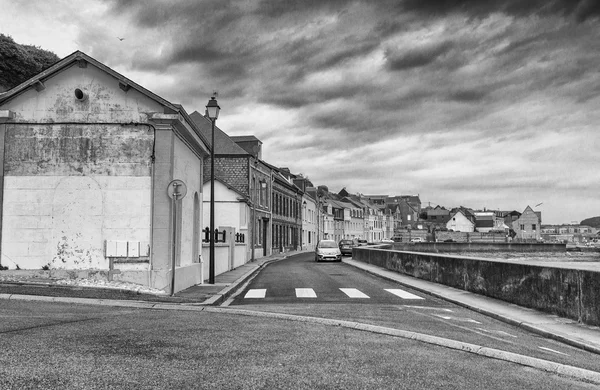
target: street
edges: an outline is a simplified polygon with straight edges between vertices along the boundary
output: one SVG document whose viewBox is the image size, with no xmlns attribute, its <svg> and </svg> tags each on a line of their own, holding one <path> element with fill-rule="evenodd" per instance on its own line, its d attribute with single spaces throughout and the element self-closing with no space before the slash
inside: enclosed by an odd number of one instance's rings
<svg viewBox="0 0 600 390">
<path fill-rule="evenodd" d="M 154 309 L 11 300 L 0 300 L 0 389 L 93 389 L 97 388 L 162 389 L 210 388 L 215 389 L 355 389 L 507 389 L 588 389 L 597 388 L 597 384 L 503 360 L 407 338 L 335 325 L 314 319 L 336 319 L 431 335 L 511 352 L 599 372 L 596 355 L 537 336 L 466 309 L 363 272 L 343 263 L 315 263 L 311 253 L 304 253 L 270 264 L 222 308 L 169 305 Z M 299 320 L 274 316 L 270 313 L 295 314 Z"/>
<path fill-rule="evenodd" d="M 3 301 L 0 310 L 0 389 L 97 389 L 101 388 L 146 389 L 312 389 L 317 388 L 340 389 L 368 388 L 377 389 L 504 389 L 508 388 L 531 389 L 593 389 L 594 385 L 507 362 L 410 340 L 343 328 L 291 321 L 277 320 L 210 312 L 133 309 L 34 302 Z"/>
<path fill-rule="evenodd" d="M 235 307 L 241 306 L 246 309 L 347 320 L 428 334 L 502 350 L 596 371 L 600 371 L 600 359 L 594 354 L 529 332 L 470 310 L 369 274 L 342 263 L 315 263 L 313 253 L 304 253 L 270 265 L 264 270 L 229 304 Z"/>
</svg>

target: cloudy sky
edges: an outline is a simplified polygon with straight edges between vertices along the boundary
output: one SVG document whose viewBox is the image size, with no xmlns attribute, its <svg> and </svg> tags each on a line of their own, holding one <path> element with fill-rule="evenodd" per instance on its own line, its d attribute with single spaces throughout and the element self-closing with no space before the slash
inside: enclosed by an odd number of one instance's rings
<svg viewBox="0 0 600 390">
<path fill-rule="evenodd" d="M 600 4 L 594 0 L 398 0 L 394 1 L 296 0 L 221 0 L 143 1 L 1 0 L 0 32 L 12 36 L 17 43 L 36 45 L 63 57 L 79 49 L 171 102 L 182 104 L 188 112 L 202 111 L 214 89 L 222 110 L 217 125 L 231 136 L 253 134 L 263 142 L 263 160 L 309 177 L 315 185 L 326 185 L 335 193 L 345 187 L 351 193 L 400 195 L 419 194 L 423 204 L 523 211 L 527 204 L 542 212 L 543 223 L 569 223 L 600 214 L 600 134 Z"/>
</svg>

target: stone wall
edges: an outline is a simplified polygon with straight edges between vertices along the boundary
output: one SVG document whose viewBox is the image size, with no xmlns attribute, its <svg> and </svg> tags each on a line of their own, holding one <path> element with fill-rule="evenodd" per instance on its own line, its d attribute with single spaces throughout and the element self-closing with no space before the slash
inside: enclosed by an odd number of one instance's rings
<svg viewBox="0 0 600 390">
<path fill-rule="evenodd" d="M 353 251 L 353 259 L 425 280 L 441 284 L 506 301 L 520 306 L 532 308 L 581 322 L 589 325 L 600 326 L 600 272 L 578 269 L 569 269 L 504 262 L 495 260 L 428 253 L 423 253 L 361 247 L 355 247 Z"/>
<path fill-rule="evenodd" d="M 504 252 L 566 252 L 566 244 L 560 243 L 522 243 L 518 242 L 508 243 L 500 242 L 496 243 L 486 242 L 443 242 L 407 243 L 401 243 L 397 242 L 393 244 L 392 250 L 401 250 L 438 253 L 442 252 L 446 253 L 451 252 L 493 252 L 497 251 Z"/>
</svg>

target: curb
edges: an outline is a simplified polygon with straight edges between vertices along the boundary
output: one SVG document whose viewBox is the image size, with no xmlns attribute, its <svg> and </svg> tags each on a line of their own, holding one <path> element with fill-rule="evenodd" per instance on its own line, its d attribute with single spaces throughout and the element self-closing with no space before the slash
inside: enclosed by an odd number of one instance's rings
<svg viewBox="0 0 600 390">
<path fill-rule="evenodd" d="M 598 372 L 553 362 L 546 360 L 481 346 L 425 334 L 344 320 L 339 320 L 279 313 L 261 312 L 238 309 L 207 307 L 205 311 L 218 313 L 244 315 L 255 317 L 273 318 L 292 321 L 314 323 L 329 326 L 337 326 L 355 330 L 363 331 L 407 339 L 470 353 L 486 357 L 509 362 L 542 370 L 554 374 L 566 376 L 590 383 L 600 384 L 600 373 Z"/>
<path fill-rule="evenodd" d="M 600 354 L 600 348 L 570 338 L 547 330 L 525 322 L 490 311 L 477 306 L 472 305 L 426 289 L 401 281 L 375 271 L 360 267 L 350 263 L 344 262 L 346 264 L 354 267 L 368 273 L 413 289 L 468 309 L 495 319 L 526 330 L 544 337 L 549 338 L 592 353 Z M 401 277 L 406 275 L 399 274 Z M 394 272 L 389 270 L 385 271 Z"/>
<path fill-rule="evenodd" d="M 217 306 L 221 304 L 231 296 L 238 288 L 241 285 L 247 280 L 271 263 L 282 260 L 287 258 L 287 255 L 282 257 L 268 260 L 259 265 L 257 265 L 252 269 L 243 275 L 235 281 L 211 297 L 200 303 L 196 303 L 186 304 L 189 306 Z"/>
</svg>

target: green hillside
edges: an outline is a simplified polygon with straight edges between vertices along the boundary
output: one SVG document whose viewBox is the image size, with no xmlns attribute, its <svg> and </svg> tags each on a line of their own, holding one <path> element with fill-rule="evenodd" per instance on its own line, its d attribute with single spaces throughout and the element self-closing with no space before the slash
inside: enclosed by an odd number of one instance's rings
<svg viewBox="0 0 600 390">
<path fill-rule="evenodd" d="M 30 45 L 22 45 L 15 42 L 12 37 L 0 34 L 0 93 L 8 90 L 18 85 L 47 68 L 59 60 L 58 56 L 52 52 Z"/>
<path fill-rule="evenodd" d="M 600 216 L 596 216 L 598 217 L 593 217 L 585 219 L 581 221 L 581 225 L 585 225 L 597 228 L 600 228 Z"/>
</svg>

